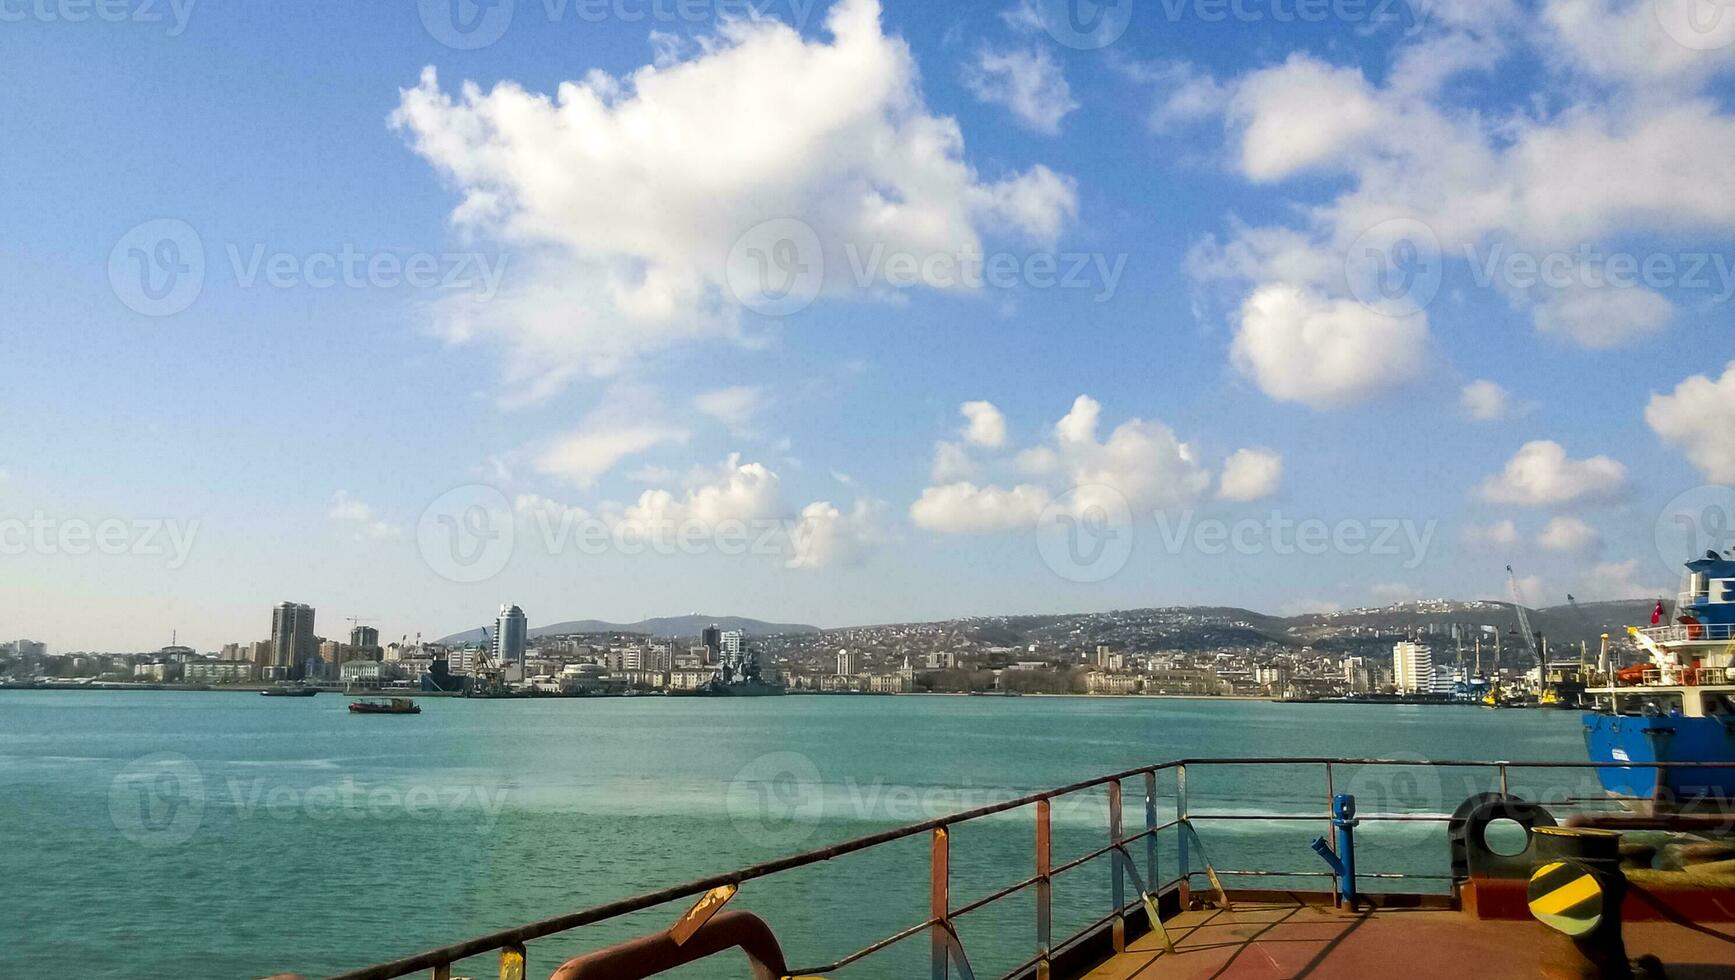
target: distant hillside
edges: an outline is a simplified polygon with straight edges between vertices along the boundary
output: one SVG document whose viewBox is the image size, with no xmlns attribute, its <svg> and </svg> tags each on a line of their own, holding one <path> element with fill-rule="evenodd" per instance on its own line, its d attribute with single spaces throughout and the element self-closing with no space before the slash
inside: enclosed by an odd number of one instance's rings
<svg viewBox="0 0 1735 980">
<path fill-rule="evenodd" d="M 819 629 L 811 625 L 771 623 L 744 617 L 691 614 L 677 617 L 661 617 L 625 624 L 594 620 L 569 621 L 529 628 L 528 635 L 532 638 L 572 634 L 629 633 L 657 636 L 698 637 L 704 627 L 715 624 L 724 630 L 741 630 L 749 635 L 760 636 L 782 633 L 817 633 Z M 466 631 L 445 637 L 436 642 L 451 645 L 474 644 L 484 642 L 493 627 L 489 626 Z"/>
</svg>

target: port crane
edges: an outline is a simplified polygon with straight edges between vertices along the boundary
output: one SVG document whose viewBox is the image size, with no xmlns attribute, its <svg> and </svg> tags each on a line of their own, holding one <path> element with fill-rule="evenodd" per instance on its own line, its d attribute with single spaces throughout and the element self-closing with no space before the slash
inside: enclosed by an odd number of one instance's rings
<svg viewBox="0 0 1735 980">
<path fill-rule="evenodd" d="M 1508 575 L 1508 587 L 1522 639 L 1536 660 L 1539 697 L 1542 704 L 1552 704 L 1558 702 L 1558 694 L 1547 684 L 1547 669 L 1545 647 L 1540 643 L 1530 623 L 1527 609 L 1524 605 L 1513 566 L 1509 564 L 1505 566 Z"/>
</svg>

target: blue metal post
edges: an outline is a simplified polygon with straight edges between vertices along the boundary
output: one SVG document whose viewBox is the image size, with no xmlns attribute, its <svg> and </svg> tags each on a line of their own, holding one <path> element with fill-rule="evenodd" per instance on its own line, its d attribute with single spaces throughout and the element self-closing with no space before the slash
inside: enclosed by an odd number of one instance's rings
<svg viewBox="0 0 1735 980">
<path fill-rule="evenodd" d="M 1354 829 L 1359 822 L 1355 815 L 1355 801 L 1352 794 L 1336 794 L 1332 802 L 1332 824 L 1335 830 L 1336 843 L 1335 850 L 1321 837 L 1313 842 L 1312 847 L 1338 878 L 1338 898 L 1341 905 L 1354 908 L 1357 898 L 1354 845 Z"/>
<path fill-rule="evenodd" d="M 1336 851 L 1342 866 L 1340 881 L 1340 897 L 1345 906 L 1353 907 L 1357 897 L 1354 842 L 1354 829 L 1359 822 L 1355 816 L 1355 800 L 1353 795 L 1339 794 L 1333 798 L 1333 823 L 1336 830 Z"/>
</svg>

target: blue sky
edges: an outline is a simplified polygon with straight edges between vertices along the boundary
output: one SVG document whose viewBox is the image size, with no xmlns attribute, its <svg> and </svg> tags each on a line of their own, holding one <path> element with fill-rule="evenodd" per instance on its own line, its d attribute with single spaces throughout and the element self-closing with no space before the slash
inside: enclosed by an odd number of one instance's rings
<svg viewBox="0 0 1735 980">
<path fill-rule="evenodd" d="M 1434 596 L 1500 596 L 1512 561 L 1533 603 L 1650 594 L 1673 585 L 1671 512 L 1686 509 L 1717 542 L 1735 483 L 1735 394 L 1726 304 L 1735 283 L 1735 128 L 1727 83 L 1735 26 L 1686 19 L 1702 0 L 1376 5 L 1242 3 L 1238 15 L 1204 0 L 1106 8 L 1098 35 L 1070 33 L 1063 4 L 778 3 L 743 21 L 738 4 L 514 0 L 472 35 L 453 34 L 447 3 L 139 6 L 108 21 L 48 1 L 3 6 L 0 283 L 0 584 L 0 635 L 46 639 L 56 649 L 144 649 L 180 635 L 203 648 L 265 636 L 273 602 L 312 602 L 328 636 L 367 616 L 389 636 L 469 629 L 511 600 L 538 622 L 706 611 L 832 625 L 1000 613 L 1218 602 L 1288 612 Z M 925 261 L 966 250 L 1084 270 L 1080 289 L 1027 273 L 972 288 L 931 263 L 905 283 L 869 255 Z M 1284 521 L 1350 528 L 1324 547 L 1288 547 Z M 778 308 L 759 256 L 797 285 L 794 308 Z M 1608 255 L 1632 257 L 1634 282 L 1607 285 Z M 63 535 L 109 524 L 110 548 Z M 1548 282 L 1530 283 L 1525 262 L 1555 263 Z M 350 285 L 336 274 L 345 253 L 363 270 Z M 1211 521 L 1242 537 L 1214 548 Z M 1376 263 L 1400 270 L 1370 292 Z M 645 539 L 685 526 L 681 545 Z"/>
</svg>

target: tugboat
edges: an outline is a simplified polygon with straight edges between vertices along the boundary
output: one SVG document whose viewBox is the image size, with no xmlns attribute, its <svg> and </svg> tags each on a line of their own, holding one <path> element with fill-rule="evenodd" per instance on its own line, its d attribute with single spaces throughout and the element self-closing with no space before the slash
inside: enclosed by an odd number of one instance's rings
<svg viewBox="0 0 1735 980">
<path fill-rule="evenodd" d="M 348 707 L 349 712 L 361 714 L 419 714 L 422 708 L 411 699 L 399 697 L 386 700 L 360 700 L 351 702 Z"/>
<path fill-rule="evenodd" d="M 1711 552 L 1686 564 L 1686 586 L 1677 599 L 1674 620 L 1668 623 L 1660 600 L 1650 628 L 1628 627 L 1628 633 L 1649 657 L 1649 664 L 1636 664 L 1611 674 L 1604 670 L 1606 686 L 1587 690 L 1598 706 L 1583 716 L 1587 749 L 1593 762 L 1635 763 L 1633 768 L 1599 768 L 1598 777 L 1609 795 L 1649 801 L 1654 809 L 1680 808 L 1699 802 L 1735 800 L 1735 768 L 1661 769 L 1640 766 L 1646 762 L 1735 762 L 1735 560 Z"/>
</svg>

